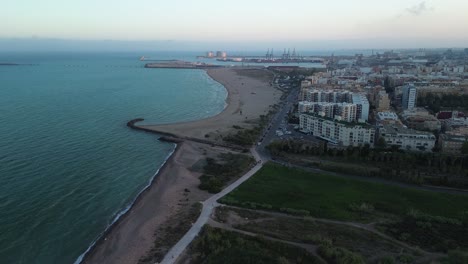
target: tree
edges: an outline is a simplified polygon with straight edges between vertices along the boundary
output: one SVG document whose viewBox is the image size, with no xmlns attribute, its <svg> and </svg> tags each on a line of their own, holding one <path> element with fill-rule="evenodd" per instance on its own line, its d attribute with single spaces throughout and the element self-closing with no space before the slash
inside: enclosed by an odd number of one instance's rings
<svg viewBox="0 0 468 264">
<path fill-rule="evenodd" d="M 462 146 L 461 151 L 461 153 L 467 155 L 468 153 L 468 141 L 465 141 Z"/>
<path fill-rule="evenodd" d="M 383 149 L 386 148 L 387 144 L 384 138 L 383 137 L 379 137 L 378 142 L 377 140 L 376 146 Z"/>
</svg>

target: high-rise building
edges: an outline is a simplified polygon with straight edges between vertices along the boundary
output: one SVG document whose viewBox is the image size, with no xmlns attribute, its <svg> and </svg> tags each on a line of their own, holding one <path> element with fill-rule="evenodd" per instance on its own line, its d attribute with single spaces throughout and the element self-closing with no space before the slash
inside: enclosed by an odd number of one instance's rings
<svg viewBox="0 0 468 264">
<path fill-rule="evenodd" d="M 417 91 L 416 87 L 412 84 L 408 84 L 404 86 L 403 85 L 402 94 L 402 105 L 403 109 L 413 110 L 416 106 L 417 96 Z"/>
<path fill-rule="evenodd" d="M 363 94 L 353 93 L 352 98 L 352 103 L 357 105 L 357 109 L 356 114 L 358 120 L 362 120 L 366 121 L 368 120 L 369 112 L 369 107 L 370 109 L 369 103 L 365 95 Z"/>
</svg>

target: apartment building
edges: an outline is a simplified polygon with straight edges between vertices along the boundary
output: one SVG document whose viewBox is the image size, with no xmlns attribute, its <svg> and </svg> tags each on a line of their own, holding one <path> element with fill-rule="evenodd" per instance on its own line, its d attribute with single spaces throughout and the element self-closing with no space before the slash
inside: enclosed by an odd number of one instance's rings
<svg viewBox="0 0 468 264">
<path fill-rule="evenodd" d="M 374 147 L 375 135 L 375 129 L 369 125 L 348 123 L 327 118 L 322 116 L 311 114 L 300 114 L 300 128 L 302 132 L 311 134 L 315 136 L 326 140 L 331 143 L 343 146 L 362 146 L 368 144 Z"/>
</svg>

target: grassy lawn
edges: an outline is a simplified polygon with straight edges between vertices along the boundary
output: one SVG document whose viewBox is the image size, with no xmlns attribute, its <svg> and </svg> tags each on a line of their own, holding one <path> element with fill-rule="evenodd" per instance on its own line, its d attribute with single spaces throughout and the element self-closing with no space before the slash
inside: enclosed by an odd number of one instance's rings
<svg viewBox="0 0 468 264">
<path fill-rule="evenodd" d="M 267 164 L 253 177 L 222 199 L 220 202 L 241 206 L 262 208 L 278 210 L 287 208 L 297 210 L 307 210 L 311 216 L 341 220 L 348 220 L 368 222 L 372 220 L 404 215 L 411 210 L 416 210 L 429 215 L 460 219 L 467 215 L 468 207 L 468 195 L 457 195 L 432 192 L 383 184 L 308 172 L 302 170 L 290 168 L 274 164 Z"/>
</svg>

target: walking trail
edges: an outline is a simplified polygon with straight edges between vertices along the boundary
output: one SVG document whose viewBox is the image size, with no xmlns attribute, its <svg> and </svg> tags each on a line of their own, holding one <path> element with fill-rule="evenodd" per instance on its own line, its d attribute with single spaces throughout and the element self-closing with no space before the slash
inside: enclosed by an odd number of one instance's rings
<svg viewBox="0 0 468 264">
<path fill-rule="evenodd" d="M 173 246 L 170 250 L 165 256 L 161 263 L 162 264 L 170 264 L 175 263 L 178 258 L 199 233 L 201 229 L 209 220 L 214 208 L 219 206 L 218 200 L 236 188 L 241 184 L 247 180 L 257 172 L 263 166 L 263 162 L 260 156 L 254 148 L 252 147 L 251 152 L 257 162 L 257 164 L 240 178 L 217 194 L 206 200 L 202 202 L 203 208 L 201 213 L 199 217 L 196 222 L 192 225 L 191 229 L 182 237 L 177 244 Z"/>
</svg>

